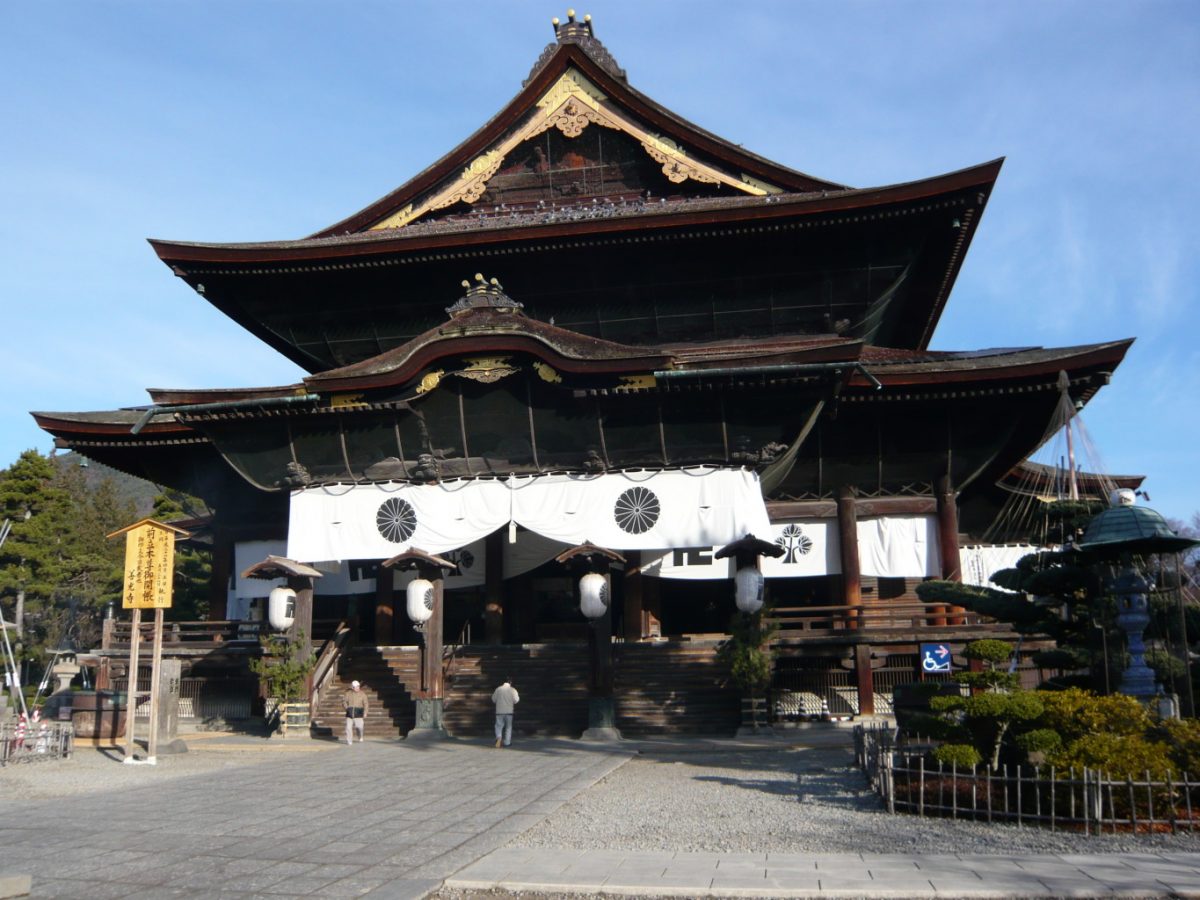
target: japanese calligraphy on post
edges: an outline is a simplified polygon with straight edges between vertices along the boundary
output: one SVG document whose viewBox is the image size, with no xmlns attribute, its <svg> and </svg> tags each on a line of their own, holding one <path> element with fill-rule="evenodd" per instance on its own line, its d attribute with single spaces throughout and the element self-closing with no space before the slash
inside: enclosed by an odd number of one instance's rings
<svg viewBox="0 0 1200 900">
<path fill-rule="evenodd" d="M 123 602 L 124 609 L 151 609 L 171 607 L 174 563 L 174 546 L 177 529 L 148 520 L 144 520 L 124 530 L 126 538 Z"/>
<path fill-rule="evenodd" d="M 127 609 L 138 608 L 148 609 L 159 608 L 170 608 L 172 599 L 173 566 L 174 558 L 174 532 L 145 524 L 126 533 L 126 546 L 123 607 Z"/>
</svg>

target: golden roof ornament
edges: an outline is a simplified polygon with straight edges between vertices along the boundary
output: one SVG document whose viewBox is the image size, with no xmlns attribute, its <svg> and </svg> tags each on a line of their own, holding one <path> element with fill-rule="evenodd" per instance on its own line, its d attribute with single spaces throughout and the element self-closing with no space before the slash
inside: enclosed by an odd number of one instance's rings
<svg viewBox="0 0 1200 900">
<path fill-rule="evenodd" d="M 612 76 L 622 81 L 627 81 L 626 72 L 620 67 L 604 45 L 595 37 L 591 14 L 585 14 L 582 20 L 577 20 L 575 10 L 568 9 L 566 22 L 561 21 L 557 16 L 550 21 L 555 34 L 555 42 L 546 47 L 525 82 L 527 84 L 533 76 L 554 54 L 562 44 L 575 44 L 585 51 L 591 59 Z"/>
<path fill-rule="evenodd" d="M 474 277 L 475 283 L 464 279 L 461 283 L 466 290 L 464 295 L 450 307 L 446 308 L 447 313 L 452 319 L 478 309 L 491 309 L 502 312 L 518 314 L 524 305 L 507 296 L 497 278 L 485 279 L 482 273 L 476 273 Z"/>
</svg>

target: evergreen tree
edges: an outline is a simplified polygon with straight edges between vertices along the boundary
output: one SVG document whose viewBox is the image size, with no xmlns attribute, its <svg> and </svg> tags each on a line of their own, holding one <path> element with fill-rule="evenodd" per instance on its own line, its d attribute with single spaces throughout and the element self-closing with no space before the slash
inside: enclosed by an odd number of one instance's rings
<svg viewBox="0 0 1200 900">
<path fill-rule="evenodd" d="M 207 619 L 209 604 L 209 589 L 212 573 L 211 551 L 192 542 L 176 543 L 172 608 L 166 612 L 166 618 L 175 621 L 198 621 Z M 155 497 L 152 517 L 158 521 L 170 524 L 203 512 L 203 503 L 178 491 L 167 489 Z"/>
<path fill-rule="evenodd" d="M 0 473 L 0 508 L 11 523 L 11 531 L 0 553 L 0 594 L 12 598 L 12 618 L 16 625 L 16 636 L 28 656 L 32 648 L 43 643 L 46 620 L 51 619 L 53 596 L 62 576 L 63 546 L 69 529 L 71 499 L 55 481 L 55 470 L 51 461 L 34 450 L 24 451 L 12 466 Z"/>
</svg>

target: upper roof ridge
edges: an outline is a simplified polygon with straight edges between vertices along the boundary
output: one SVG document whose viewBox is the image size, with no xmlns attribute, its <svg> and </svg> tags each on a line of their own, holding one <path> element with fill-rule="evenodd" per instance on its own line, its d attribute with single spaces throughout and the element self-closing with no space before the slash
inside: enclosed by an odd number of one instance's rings
<svg viewBox="0 0 1200 900">
<path fill-rule="evenodd" d="M 627 75 L 604 45 L 594 35 L 591 14 L 585 14 L 582 21 L 576 21 L 574 9 L 567 9 L 568 20 L 564 23 L 557 17 L 551 19 L 556 41 L 547 46 L 531 70 L 529 75 L 522 83 L 522 87 L 528 85 L 542 67 L 550 60 L 562 44 L 576 44 L 599 66 L 609 74 L 623 82 L 627 82 Z"/>
</svg>

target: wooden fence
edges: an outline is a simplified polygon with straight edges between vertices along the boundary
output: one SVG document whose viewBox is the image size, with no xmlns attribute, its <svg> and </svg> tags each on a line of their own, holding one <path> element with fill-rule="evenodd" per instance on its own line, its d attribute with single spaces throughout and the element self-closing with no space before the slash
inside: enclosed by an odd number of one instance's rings
<svg viewBox="0 0 1200 900">
<path fill-rule="evenodd" d="M 1061 771 L 1051 767 L 973 767 L 968 769 L 927 762 L 924 754 L 896 746 L 891 729 L 857 726 L 854 733 L 856 761 L 890 813 L 996 822 L 1078 831 L 1085 834 L 1195 831 L 1200 823 L 1200 782 L 1192 782 L 1186 772 L 1179 778 L 1154 779 L 1148 771 L 1141 777 L 1114 777 L 1091 769 Z"/>
</svg>

